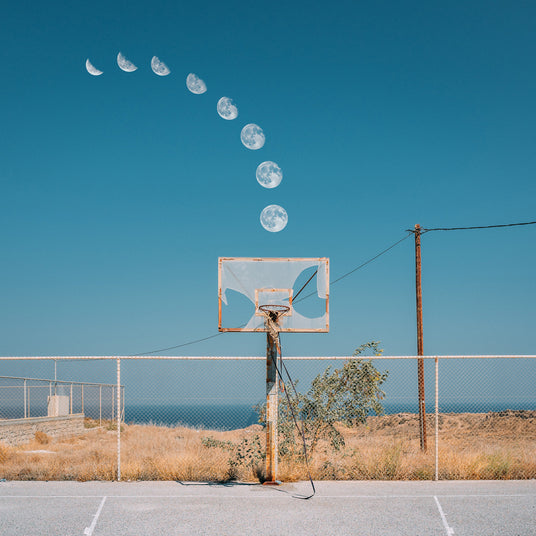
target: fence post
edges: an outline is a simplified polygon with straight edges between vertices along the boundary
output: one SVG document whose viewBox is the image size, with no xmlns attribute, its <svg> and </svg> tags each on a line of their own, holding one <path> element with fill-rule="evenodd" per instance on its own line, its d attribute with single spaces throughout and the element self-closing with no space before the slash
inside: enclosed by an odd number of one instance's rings
<svg viewBox="0 0 536 536">
<path fill-rule="evenodd" d="M 439 401 L 438 390 L 438 358 L 436 355 L 435 360 L 435 480 L 438 481 L 439 469 L 439 451 L 438 447 L 439 435 L 439 410 L 438 405 Z"/>
<path fill-rule="evenodd" d="M 27 418 L 27 381 L 25 378 L 23 386 L 24 394 L 24 418 Z"/>
<path fill-rule="evenodd" d="M 73 414 L 73 385 L 71 382 L 70 387 L 70 414 Z"/>
<path fill-rule="evenodd" d="M 120 481 L 121 479 L 121 421 L 121 404 L 120 371 L 120 359 L 117 359 L 117 480 Z"/>
<path fill-rule="evenodd" d="M 99 426 L 102 426 L 102 385 L 100 385 L 99 388 Z"/>
<path fill-rule="evenodd" d="M 83 415 L 84 411 L 84 386 L 85 385 L 81 384 L 81 412 Z"/>
</svg>

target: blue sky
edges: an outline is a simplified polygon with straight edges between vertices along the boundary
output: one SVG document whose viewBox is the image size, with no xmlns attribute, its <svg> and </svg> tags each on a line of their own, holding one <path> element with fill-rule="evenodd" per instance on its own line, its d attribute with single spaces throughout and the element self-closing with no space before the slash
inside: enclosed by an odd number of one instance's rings
<svg viewBox="0 0 536 536">
<path fill-rule="evenodd" d="M 397 241 L 418 222 L 424 227 L 486 225 L 535 220 L 536 133 L 535 6 L 532 2 L 265 2 L 183 3 L 158 2 L 12 3 L 3 9 L 0 31 L 4 55 L 1 91 L 0 172 L 2 235 L 2 305 L 0 322 L 2 355 L 127 355 L 176 345 L 217 333 L 217 258 L 221 256 L 329 256 L 333 280 Z M 425 348 L 426 354 L 530 354 L 536 348 L 534 276 L 536 225 L 504 229 L 426 234 L 422 239 Z M 345 355 L 369 339 L 381 340 L 386 354 L 416 354 L 413 237 L 331 288 L 331 332 L 323 335 L 290 335 L 283 337 L 285 354 Z M 261 355 L 266 343 L 260 334 L 226 334 L 208 341 L 167 352 L 171 355 Z M 290 218 L 286 230 L 268 234 L 259 223 L 260 211 L 272 202 L 284 206 Z M 255 167 L 264 160 L 277 161 L 285 175 L 275 190 L 262 189 L 255 180 Z M 267 145 L 252 152 L 240 144 L 240 129 L 250 121 L 262 126 Z M 240 109 L 237 121 L 223 121 L 215 111 L 220 96 L 232 97 Z M 192 95 L 184 84 L 191 71 L 199 75 L 209 87 L 204 95 Z M 168 77 L 154 76 L 148 63 L 155 54 L 172 69 Z M 133 74 L 120 71 L 115 62 L 119 50 L 139 67 Z M 86 57 L 105 74 L 94 78 L 84 70 Z"/>
</svg>

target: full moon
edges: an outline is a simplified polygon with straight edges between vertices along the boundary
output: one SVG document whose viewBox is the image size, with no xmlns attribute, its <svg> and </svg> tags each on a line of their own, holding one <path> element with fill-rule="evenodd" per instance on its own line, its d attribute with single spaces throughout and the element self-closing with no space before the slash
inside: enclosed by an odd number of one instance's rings
<svg viewBox="0 0 536 536">
<path fill-rule="evenodd" d="M 288 217 L 287 213 L 284 208 L 278 205 L 269 205 L 263 209 L 260 216 L 260 220 L 261 224 L 265 230 L 272 232 L 278 232 L 284 229 L 288 222 Z"/>
<path fill-rule="evenodd" d="M 151 61 L 151 67 L 154 73 L 160 76 L 166 76 L 170 74 L 170 71 L 166 64 L 160 60 L 159 59 L 158 57 L 154 56 Z"/>
<path fill-rule="evenodd" d="M 205 82 L 201 79 L 194 73 L 190 73 L 187 77 L 186 83 L 187 87 L 192 93 L 197 94 L 202 94 L 206 92 L 207 88 Z"/>
<path fill-rule="evenodd" d="M 117 57 L 117 61 L 118 65 L 123 71 L 128 72 L 133 72 L 138 69 L 136 65 L 135 65 L 124 57 L 121 52 L 119 52 Z"/>
<path fill-rule="evenodd" d="M 98 76 L 102 74 L 103 74 L 103 72 L 94 67 L 91 63 L 89 59 L 87 59 L 86 62 L 86 68 L 89 74 L 93 75 L 94 76 Z"/>
<path fill-rule="evenodd" d="M 217 105 L 217 109 L 218 113 L 223 119 L 230 120 L 234 120 L 238 115 L 238 107 L 234 104 L 233 100 L 227 97 L 223 97 L 219 99 Z"/>
<path fill-rule="evenodd" d="M 242 128 L 241 135 L 241 141 L 245 147 L 251 150 L 257 150 L 263 147 L 265 143 L 265 136 L 262 129 L 258 125 L 254 124 L 249 124 Z"/>
<path fill-rule="evenodd" d="M 283 175 L 281 168 L 274 162 L 270 161 L 265 161 L 258 166 L 256 172 L 256 178 L 260 185 L 266 188 L 273 188 L 277 187 L 280 183 L 282 179 Z"/>
</svg>

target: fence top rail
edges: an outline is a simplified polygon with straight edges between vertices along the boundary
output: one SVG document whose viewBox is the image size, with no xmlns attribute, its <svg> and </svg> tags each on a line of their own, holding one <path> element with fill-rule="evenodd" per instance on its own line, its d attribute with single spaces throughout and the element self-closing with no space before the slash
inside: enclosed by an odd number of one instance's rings
<svg viewBox="0 0 536 536">
<path fill-rule="evenodd" d="M 117 384 L 109 384 L 93 382 L 70 381 L 66 380 L 60 380 L 41 378 L 22 377 L 14 376 L 0 376 L 0 380 L 2 379 L 17 380 L 25 380 L 30 381 L 43 382 L 49 384 L 56 384 L 79 385 L 93 386 L 112 387 L 116 387 Z M 47 385 L 42 387 L 48 387 Z"/>
<path fill-rule="evenodd" d="M 266 360 L 266 356 L 156 356 L 152 355 L 148 356 L 133 355 L 131 356 L 0 356 L 0 361 L 5 360 L 227 360 Z M 365 356 L 361 355 L 355 356 L 285 356 L 284 360 L 339 360 L 362 359 L 387 360 L 400 359 L 535 359 L 536 355 L 530 355 L 433 355 L 419 356 L 413 355 L 409 356 L 397 355 Z"/>
</svg>

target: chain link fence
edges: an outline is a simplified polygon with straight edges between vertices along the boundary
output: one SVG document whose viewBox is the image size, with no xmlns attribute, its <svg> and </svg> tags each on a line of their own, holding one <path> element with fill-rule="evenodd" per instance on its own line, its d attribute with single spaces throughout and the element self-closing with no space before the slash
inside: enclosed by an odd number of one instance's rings
<svg viewBox="0 0 536 536">
<path fill-rule="evenodd" d="M 37 419 L 30 440 L 16 445 L 0 438 L 0 478 L 12 479 L 141 480 L 151 479 L 203 481 L 262 480 L 265 462 L 266 436 L 263 420 L 266 386 L 266 357 L 184 357 L 57 358 L 60 380 L 32 379 L 25 374 L 38 362 L 43 367 L 43 360 L 0 359 L 4 370 L 19 371 L 18 375 L 0 377 L 0 429 Z M 367 372 L 383 378 L 373 395 L 384 411 L 377 415 L 372 407 L 351 422 L 336 420 L 343 414 L 330 412 L 329 387 L 350 358 L 286 358 L 280 370 L 284 378 L 279 393 L 279 478 L 284 481 L 308 479 L 422 479 L 536 479 L 536 356 L 509 356 L 425 357 L 425 417 L 420 422 L 419 415 L 416 356 L 408 357 L 364 357 L 373 366 Z M 68 410 L 68 415 L 83 415 L 83 430 L 56 435 L 46 432 L 46 421 L 56 419 Z M 297 430 L 289 406 L 293 405 L 296 419 L 305 432 L 303 437 Z M 358 407 L 365 395 L 362 390 L 353 401 Z M 298 402 L 292 384 L 301 397 Z M 426 449 L 421 447 L 424 432 Z"/>
<path fill-rule="evenodd" d="M 79 414 L 102 425 L 103 421 L 114 421 L 116 414 L 116 395 L 117 385 L 113 384 L 68 381 L 11 376 L 0 376 L 0 421 L 49 417 L 56 417 Z M 124 412 L 123 406 L 120 412 Z"/>
</svg>

